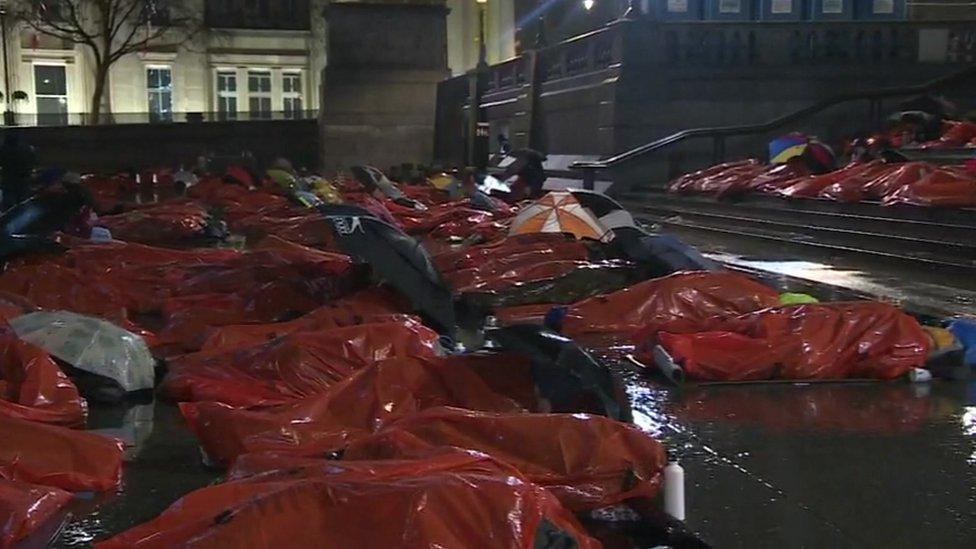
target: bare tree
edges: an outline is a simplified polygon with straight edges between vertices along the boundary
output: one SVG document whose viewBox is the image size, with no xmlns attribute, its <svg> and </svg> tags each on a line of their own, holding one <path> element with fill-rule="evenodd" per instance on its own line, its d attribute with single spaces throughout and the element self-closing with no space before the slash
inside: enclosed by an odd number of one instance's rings
<svg viewBox="0 0 976 549">
<path fill-rule="evenodd" d="M 170 49 L 183 45 L 203 28 L 203 3 L 190 0 L 13 0 L 10 11 L 21 21 L 38 33 L 60 39 L 87 49 L 93 59 L 94 87 L 90 101 L 90 112 L 94 121 L 98 122 L 111 112 L 108 89 L 110 72 L 113 65 L 127 55 L 149 49 Z"/>
</svg>

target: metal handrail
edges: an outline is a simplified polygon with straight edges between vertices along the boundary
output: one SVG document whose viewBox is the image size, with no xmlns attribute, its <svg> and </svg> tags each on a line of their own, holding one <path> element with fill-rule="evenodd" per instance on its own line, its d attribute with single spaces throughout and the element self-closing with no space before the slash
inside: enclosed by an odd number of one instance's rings
<svg viewBox="0 0 976 549">
<path fill-rule="evenodd" d="M 952 73 L 918 85 L 885 88 L 841 94 L 824 100 L 804 108 L 763 123 L 744 125 L 697 128 L 684 130 L 656 140 L 608 158 L 595 161 L 577 161 L 570 165 L 570 169 L 584 172 L 584 182 L 588 189 L 592 186 L 597 171 L 612 168 L 689 139 L 702 137 L 715 139 L 715 155 L 719 162 L 724 154 L 724 138 L 732 136 L 744 136 L 764 133 L 784 127 L 834 106 L 847 102 L 867 100 L 871 102 L 872 119 L 880 124 L 881 112 L 881 100 L 886 98 L 921 94 L 933 91 L 953 83 L 976 75 L 976 64 Z"/>
</svg>

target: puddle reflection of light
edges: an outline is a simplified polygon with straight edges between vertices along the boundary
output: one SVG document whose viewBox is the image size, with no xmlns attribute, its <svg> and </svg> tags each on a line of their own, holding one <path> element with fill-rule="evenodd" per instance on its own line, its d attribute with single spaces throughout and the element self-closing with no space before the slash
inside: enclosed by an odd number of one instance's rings
<svg viewBox="0 0 976 549">
<path fill-rule="evenodd" d="M 961 421 L 964 435 L 976 437 L 976 407 L 966 407 L 962 416 Z M 968 464 L 971 465 L 976 466 L 976 452 L 975 450 L 968 460 Z"/>
<path fill-rule="evenodd" d="M 676 419 L 663 411 L 663 405 L 664 393 L 645 387 L 632 385 L 627 388 L 633 407 L 632 414 L 635 425 L 655 438 L 660 438 L 670 430 L 669 434 L 682 433 L 686 430 L 677 423 Z"/>
</svg>

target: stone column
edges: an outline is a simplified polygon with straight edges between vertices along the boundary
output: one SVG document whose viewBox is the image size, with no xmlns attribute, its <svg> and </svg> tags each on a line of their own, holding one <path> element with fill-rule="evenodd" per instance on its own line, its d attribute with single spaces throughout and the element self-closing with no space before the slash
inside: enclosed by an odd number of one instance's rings
<svg viewBox="0 0 976 549">
<path fill-rule="evenodd" d="M 371 0 L 364 2 L 333 2 L 325 10 L 327 30 L 327 64 L 323 74 L 321 107 L 320 111 L 321 165 L 326 174 L 358 164 L 370 164 L 382 169 L 405 162 L 422 164 L 432 162 L 437 84 L 448 76 L 445 21 L 447 12 L 443 0 L 417 0 L 407 3 L 390 0 Z"/>
</svg>

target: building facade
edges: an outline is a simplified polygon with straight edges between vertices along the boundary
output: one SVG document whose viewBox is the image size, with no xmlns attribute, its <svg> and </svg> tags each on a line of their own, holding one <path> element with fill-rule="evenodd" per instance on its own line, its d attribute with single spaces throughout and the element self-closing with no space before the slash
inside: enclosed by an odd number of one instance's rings
<svg viewBox="0 0 976 549">
<path fill-rule="evenodd" d="M 192 0 L 190 6 L 200 11 L 202 27 L 183 37 L 173 28 L 157 44 L 151 44 L 118 60 L 110 70 L 106 101 L 116 122 L 182 121 L 195 118 L 229 119 L 305 118 L 318 109 L 320 76 L 325 63 L 323 9 L 325 0 Z M 21 124 L 57 125 L 83 123 L 95 85 L 93 60 L 87 48 L 44 34 L 22 23 L 8 22 L 6 59 L 10 62 L 8 77 L 11 91 L 26 92 L 27 99 L 9 103 Z"/>
</svg>

